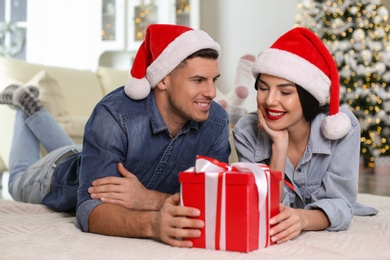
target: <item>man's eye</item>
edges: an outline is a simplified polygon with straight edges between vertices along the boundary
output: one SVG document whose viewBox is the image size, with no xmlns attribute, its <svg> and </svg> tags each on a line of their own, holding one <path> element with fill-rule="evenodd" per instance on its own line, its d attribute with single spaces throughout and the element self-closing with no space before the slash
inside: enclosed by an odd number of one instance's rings
<svg viewBox="0 0 390 260">
<path fill-rule="evenodd" d="M 194 83 L 195 82 L 199 84 L 203 82 L 203 79 L 199 78 L 195 78 L 197 79 L 194 79 Z"/>
</svg>

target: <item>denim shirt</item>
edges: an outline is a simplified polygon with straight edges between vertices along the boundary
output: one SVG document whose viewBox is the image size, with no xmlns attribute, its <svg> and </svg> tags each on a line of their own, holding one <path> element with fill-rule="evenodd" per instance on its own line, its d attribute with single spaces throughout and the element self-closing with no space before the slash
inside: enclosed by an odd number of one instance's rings
<svg viewBox="0 0 390 260">
<path fill-rule="evenodd" d="M 196 155 L 203 155 L 215 158 L 227 163 L 230 153 L 228 117 L 224 109 L 214 102 L 211 106 L 208 120 L 201 122 L 188 121 L 175 137 L 172 137 L 157 107 L 153 92 L 144 100 L 132 100 L 126 96 L 122 87 L 110 93 L 98 103 L 86 125 L 79 174 L 80 185 L 77 194 L 77 206 L 76 215 L 78 223 L 83 231 L 88 231 L 88 219 L 91 212 L 101 201 L 91 198 L 87 190 L 95 179 L 111 176 L 120 176 L 117 167 L 117 162 L 122 162 L 125 168 L 136 176 L 143 185 L 148 189 L 171 194 L 179 192 L 180 186 L 178 179 L 179 172 L 194 166 Z"/>
<path fill-rule="evenodd" d="M 282 203 L 294 208 L 315 209 L 322 209 L 328 217 L 330 222 L 329 231 L 343 230 L 348 228 L 353 216 L 358 192 L 358 187 L 360 148 L 360 126 L 356 117 L 346 107 L 339 109 L 350 117 L 352 126 L 350 132 L 342 138 L 337 140 L 329 140 L 324 137 L 321 131 L 321 124 L 326 114 L 319 114 L 311 124 L 310 135 L 306 149 L 296 168 L 292 164 L 287 157 L 286 162 L 285 179 L 290 180 L 297 191 L 295 192 L 285 186 Z M 235 147 L 239 161 L 269 164 L 271 156 L 271 141 L 266 134 L 259 130 L 257 126 L 258 120 L 257 112 L 253 112 L 240 119 L 233 131 Z M 375 209 L 367 210 L 367 215 L 376 214 Z"/>
</svg>

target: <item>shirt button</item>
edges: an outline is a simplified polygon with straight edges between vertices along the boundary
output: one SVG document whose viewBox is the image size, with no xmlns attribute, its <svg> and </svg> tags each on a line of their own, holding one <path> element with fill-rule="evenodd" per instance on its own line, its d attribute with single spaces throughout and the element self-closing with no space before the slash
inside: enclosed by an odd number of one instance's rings
<svg viewBox="0 0 390 260">
<path fill-rule="evenodd" d="M 302 172 L 302 170 L 303 169 L 299 168 L 297 170 L 298 173 Z"/>
</svg>

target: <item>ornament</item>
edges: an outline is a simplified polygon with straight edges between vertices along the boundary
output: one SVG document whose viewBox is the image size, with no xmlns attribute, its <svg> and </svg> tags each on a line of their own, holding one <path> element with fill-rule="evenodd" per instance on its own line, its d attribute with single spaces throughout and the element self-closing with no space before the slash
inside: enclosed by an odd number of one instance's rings
<svg viewBox="0 0 390 260">
<path fill-rule="evenodd" d="M 385 72 L 382 76 L 382 79 L 387 82 L 390 82 L 390 72 L 389 71 Z"/>
<path fill-rule="evenodd" d="M 372 59 L 372 56 L 371 51 L 367 50 L 363 50 L 361 53 L 361 56 L 364 62 L 370 63 Z"/>
<path fill-rule="evenodd" d="M 314 0 L 303 0 L 302 3 L 303 7 L 308 9 L 312 7 L 313 1 Z"/>
<path fill-rule="evenodd" d="M 359 9 L 357 6 L 352 6 L 349 10 L 350 13 L 354 16 L 358 13 Z"/>
<path fill-rule="evenodd" d="M 381 62 L 377 62 L 375 66 L 376 70 L 379 75 L 382 75 L 384 72 L 385 74 L 386 68 L 385 64 Z"/>
<path fill-rule="evenodd" d="M 377 5 L 378 6 L 379 5 L 381 1 L 379 0 L 371 0 L 371 2 L 373 5 Z"/>
<path fill-rule="evenodd" d="M 0 46 L 0 55 L 5 56 L 15 56 L 20 53 L 23 49 L 25 40 L 24 30 L 16 25 L 15 23 L 9 23 L 1 22 L 0 25 L 0 43 L 2 43 Z M 7 40 L 8 36 L 10 40 L 8 45 Z"/>
<path fill-rule="evenodd" d="M 351 71 L 348 69 L 344 68 L 339 72 L 340 74 L 343 78 L 347 78 L 351 76 Z"/>
<path fill-rule="evenodd" d="M 366 67 L 363 65 L 361 64 L 357 66 L 356 69 L 356 73 L 360 76 L 365 76 L 366 72 Z"/>
<path fill-rule="evenodd" d="M 377 12 L 379 17 L 380 17 L 385 20 L 388 18 L 388 12 L 387 8 L 386 8 L 383 6 L 382 6 L 378 8 Z"/>
<path fill-rule="evenodd" d="M 361 41 L 365 39 L 365 32 L 361 29 L 356 29 L 358 30 L 354 30 L 354 32 L 352 34 L 353 39 L 356 41 Z"/>
</svg>

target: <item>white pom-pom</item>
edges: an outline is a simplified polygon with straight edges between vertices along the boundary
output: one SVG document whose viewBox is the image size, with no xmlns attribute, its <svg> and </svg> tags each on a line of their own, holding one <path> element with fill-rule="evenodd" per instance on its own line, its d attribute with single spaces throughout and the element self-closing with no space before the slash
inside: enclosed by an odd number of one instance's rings
<svg viewBox="0 0 390 260">
<path fill-rule="evenodd" d="M 326 138 L 331 140 L 335 140 L 339 139 L 343 137 L 350 131 L 351 127 L 351 122 L 349 118 L 346 114 L 340 112 L 334 115 L 328 116 L 323 120 L 321 127 L 323 133 Z"/>
<path fill-rule="evenodd" d="M 139 79 L 134 78 L 130 78 L 126 83 L 124 87 L 124 90 L 127 96 L 135 100 L 140 100 L 145 98 L 149 95 L 151 88 L 149 81 L 145 78 Z"/>
</svg>

